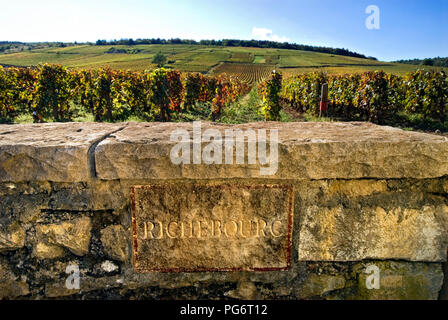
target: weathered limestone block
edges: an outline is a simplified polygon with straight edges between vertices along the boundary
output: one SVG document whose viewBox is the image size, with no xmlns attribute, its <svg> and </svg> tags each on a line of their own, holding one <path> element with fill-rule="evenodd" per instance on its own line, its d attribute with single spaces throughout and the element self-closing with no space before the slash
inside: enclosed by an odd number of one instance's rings
<svg viewBox="0 0 448 320">
<path fill-rule="evenodd" d="M 329 194 L 337 194 L 339 195 L 353 198 L 358 197 L 363 197 L 371 195 L 377 193 L 386 192 L 388 189 L 386 181 L 382 180 L 377 181 L 375 180 L 358 180 L 348 181 L 334 180 L 329 183 Z"/>
<path fill-rule="evenodd" d="M 268 145 L 270 129 L 278 129 L 279 168 L 277 172 L 268 178 L 289 179 L 346 179 L 369 178 L 431 178 L 445 176 L 448 172 L 448 139 L 444 137 L 405 131 L 394 128 L 354 122 L 355 123 L 254 123 L 234 126 L 208 123 L 202 123 L 201 132 L 210 129 L 219 129 L 225 141 L 225 129 L 255 130 L 267 129 Z M 186 123 L 172 124 L 166 123 L 132 124 L 98 144 L 95 155 L 98 177 L 102 179 L 158 179 L 177 178 L 200 179 L 227 178 L 262 178 L 259 164 L 248 164 L 247 159 L 244 165 L 208 165 L 204 164 L 188 165 L 174 165 L 170 160 L 170 151 L 177 142 L 170 141 L 170 135 L 176 129 L 186 129 L 193 138 L 193 125 Z M 202 147 L 206 146 L 209 142 L 202 142 Z"/>
<path fill-rule="evenodd" d="M 254 300 L 259 298 L 256 285 L 252 282 L 248 281 L 241 281 L 237 283 L 237 288 L 226 293 L 226 296 L 236 299 L 247 300 Z"/>
<path fill-rule="evenodd" d="M 33 253 L 36 258 L 41 259 L 54 259 L 62 257 L 66 254 L 66 251 L 61 247 L 56 245 L 52 245 L 42 241 L 43 242 L 38 242 L 35 247 Z"/>
<path fill-rule="evenodd" d="M 218 165 L 174 165 L 170 160 L 170 150 L 177 143 L 170 141 L 170 135 L 176 129 L 186 129 L 192 137 L 192 123 L 138 123 L 122 124 L 69 123 L 65 124 L 16 125 L 0 127 L 0 181 L 8 182 L 29 181 L 48 181 L 65 182 L 88 181 L 92 172 L 102 179 L 109 179 L 218 178 L 260 178 L 260 164 Z M 258 130 L 267 129 L 267 141 L 269 145 L 270 130 L 278 128 L 279 154 L 279 169 L 271 178 L 288 179 L 344 179 L 367 178 L 431 178 L 445 176 L 448 172 L 448 141 L 446 137 L 404 131 L 394 128 L 382 127 L 367 123 L 255 123 L 240 125 L 223 125 L 204 122 L 201 128 L 201 133 L 208 129 L 217 129 L 225 136 L 225 129 Z M 209 143 L 202 141 L 203 147 Z"/>
<path fill-rule="evenodd" d="M 14 125 L 0 127 L 0 182 L 40 181 L 71 182 L 87 181 L 93 173 L 102 179 L 137 179 L 189 178 L 193 179 L 216 178 L 260 178 L 260 164 L 218 165 L 174 165 L 170 160 L 170 150 L 177 143 L 170 141 L 170 134 L 176 129 L 185 129 L 192 135 L 192 124 L 152 123 L 108 124 L 88 123 L 70 123 L 64 124 Z M 394 128 L 382 127 L 367 123 L 254 123 L 235 126 L 205 123 L 201 126 L 202 132 L 208 129 L 217 129 L 224 135 L 226 129 L 256 130 L 267 129 L 268 143 L 270 130 L 278 128 L 279 152 L 279 169 L 271 178 L 288 179 L 345 179 L 368 178 L 434 178 L 448 174 L 448 141 L 446 137 L 404 131 Z M 202 142 L 203 147 L 209 143 Z"/>
<path fill-rule="evenodd" d="M 129 255 L 129 246 L 130 232 L 126 232 L 123 227 L 118 225 L 113 225 L 101 230 L 101 241 L 104 248 L 106 254 L 112 259 L 124 262 L 128 261 Z"/>
<path fill-rule="evenodd" d="M 0 258 L 0 299 L 9 298 L 14 298 L 22 296 L 25 296 L 29 294 L 29 287 L 27 283 L 21 278 L 15 275 L 9 266 L 6 259 Z"/>
<path fill-rule="evenodd" d="M 299 261 L 355 261 L 367 259 L 400 259 L 414 261 L 425 261 L 432 262 L 445 261 L 448 236 L 448 206 L 444 205 L 435 206 L 427 205 L 420 209 L 414 209 L 398 207 L 388 211 L 379 206 L 375 207 L 363 207 L 358 210 L 352 208 L 348 209 L 341 206 L 330 208 L 321 208 L 317 206 L 308 207 L 304 209 L 300 230 L 299 250 Z"/>
<path fill-rule="evenodd" d="M 38 241 L 34 251 L 35 256 L 41 259 L 47 259 L 59 257 L 64 254 L 63 248 L 70 250 L 74 255 L 83 256 L 88 253 L 92 227 L 90 218 L 84 217 L 70 221 L 62 222 L 57 224 L 39 225 L 36 228 L 37 237 Z"/>
<path fill-rule="evenodd" d="M 76 123 L 51 123 L 45 124 L 0 126 L 0 182 L 49 181 L 66 182 L 85 181 L 89 179 L 90 170 L 88 156 L 89 148 L 96 142 L 113 132 L 125 126 L 125 124 Z"/>
<path fill-rule="evenodd" d="M 358 290 L 356 296 L 350 298 L 365 300 L 437 300 L 441 289 L 444 277 L 441 264 L 439 263 L 411 263 L 392 261 L 376 261 L 369 263 L 361 263 L 354 267 L 354 272 L 358 273 Z M 367 274 L 365 269 L 370 265 L 374 265 L 378 267 L 379 271 L 379 288 L 375 288 L 369 289 L 365 283 L 372 280 L 367 278 L 374 273 Z"/>
<path fill-rule="evenodd" d="M 25 232 L 21 226 L 17 223 L 13 223 L 13 224 L 5 228 L 0 226 L 0 253 L 16 250 L 24 247 L 25 243 Z"/>
<path fill-rule="evenodd" d="M 19 222 L 22 226 L 27 223 L 33 223 L 37 219 L 41 212 L 41 210 L 48 207 L 48 197 L 51 192 L 51 184 L 48 182 L 25 182 L 21 183 L 8 183 L 0 184 L 0 218 L 3 218 L 6 225 L 10 224 L 14 222 Z"/>
<path fill-rule="evenodd" d="M 53 210 L 68 210 L 72 211 L 87 210 L 107 210 L 111 209 L 116 210 L 120 208 L 125 207 L 128 202 L 129 190 L 125 192 L 121 189 L 120 183 L 116 181 L 100 181 L 96 179 L 87 183 L 83 182 L 75 183 L 55 183 L 52 188 L 47 207 Z"/>
<path fill-rule="evenodd" d="M 444 188 L 444 192 L 448 194 L 448 181 L 447 179 L 444 183 L 443 188 Z"/>
<path fill-rule="evenodd" d="M 307 278 L 304 283 L 299 286 L 296 290 L 297 292 L 297 296 L 301 299 L 316 297 L 318 297 L 330 292 L 340 289 L 344 288 L 346 284 L 346 278 L 342 275 L 337 276 L 329 275 L 324 275 L 311 274 Z"/>
<path fill-rule="evenodd" d="M 291 263 L 291 243 L 293 196 L 293 187 L 286 185 L 233 185 L 223 184 L 203 185 L 188 183 L 178 183 L 176 184 L 160 184 L 136 187 L 132 189 L 134 257 L 134 268 L 139 272 L 176 272 L 201 270 L 206 271 L 245 271 L 288 270 Z"/>
</svg>

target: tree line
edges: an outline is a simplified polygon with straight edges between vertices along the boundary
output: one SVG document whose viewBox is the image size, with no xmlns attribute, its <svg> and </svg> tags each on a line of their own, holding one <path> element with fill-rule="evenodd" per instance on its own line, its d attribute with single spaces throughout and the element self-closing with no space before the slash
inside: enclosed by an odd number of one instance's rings
<svg viewBox="0 0 448 320">
<path fill-rule="evenodd" d="M 234 39 L 212 40 L 202 40 L 198 41 L 186 39 L 180 39 L 178 38 L 170 39 L 151 38 L 153 39 L 129 39 L 113 40 L 109 41 L 105 40 L 97 40 L 95 44 L 101 46 L 108 45 L 144 45 L 157 44 L 161 45 L 170 44 L 198 45 L 228 47 L 243 47 L 266 48 L 283 49 L 298 50 L 318 52 L 345 56 L 378 60 L 373 57 L 368 57 L 362 54 L 350 51 L 351 50 L 340 48 L 335 48 L 316 46 L 297 44 L 285 42 L 278 42 L 263 40 L 240 40 Z"/>
<path fill-rule="evenodd" d="M 400 63 L 416 65 L 432 66 L 439 67 L 448 67 L 448 57 L 442 58 L 444 57 L 438 57 L 434 58 L 418 59 L 402 60 L 399 60 L 395 62 Z"/>
</svg>

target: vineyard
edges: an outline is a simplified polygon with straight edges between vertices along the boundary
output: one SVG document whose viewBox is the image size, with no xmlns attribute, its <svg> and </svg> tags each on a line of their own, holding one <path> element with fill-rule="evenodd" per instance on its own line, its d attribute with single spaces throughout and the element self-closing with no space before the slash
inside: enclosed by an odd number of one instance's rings
<svg viewBox="0 0 448 320">
<path fill-rule="evenodd" d="M 159 69 L 149 72 L 116 71 L 107 68 L 92 70 L 70 70 L 63 66 L 45 64 L 35 68 L 0 68 L 0 122 L 13 122 L 18 115 L 25 114 L 32 114 L 35 123 L 51 120 L 56 121 L 72 121 L 73 105 L 80 106 L 87 112 L 94 116 L 95 121 L 122 121 L 128 119 L 132 115 L 148 121 L 169 121 L 174 116 L 191 109 L 197 104 L 204 104 L 208 106 L 212 119 L 217 119 L 224 108 L 249 92 L 249 86 L 234 77 L 223 75 L 213 77 L 200 74 L 182 74 L 177 71 Z"/>
<path fill-rule="evenodd" d="M 223 63 L 216 67 L 213 71 L 214 74 L 226 74 L 231 75 L 235 77 L 241 81 L 250 84 L 255 84 L 268 78 L 271 72 L 275 69 L 275 65 L 255 64 L 226 63 Z"/>
<path fill-rule="evenodd" d="M 96 69 L 108 67 L 117 70 L 128 70 L 141 72 L 157 68 L 152 62 L 155 55 L 160 52 L 166 56 L 167 60 L 165 68 L 185 72 L 199 72 L 205 74 L 211 74 L 216 67 L 221 65 L 227 73 L 226 68 L 232 68 L 232 63 L 244 64 L 262 71 L 264 67 L 282 70 L 284 79 L 288 76 L 311 72 L 319 70 L 331 74 L 363 73 L 368 71 L 383 70 L 388 73 L 403 75 L 421 68 L 428 70 L 439 70 L 443 68 L 430 66 L 419 66 L 407 64 L 383 62 L 349 56 L 310 51 L 264 48 L 177 44 L 154 44 L 122 45 L 117 44 L 103 45 L 72 45 L 65 47 L 54 46 L 48 47 L 34 46 L 22 51 L 0 53 L 0 65 L 23 67 L 36 67 L 40 64 L 59 64 L 72 69 Z"/>
<path fill-rule="evenodd" d="M 378 71 L 359 74 L 333 75 L 315 72 L 284 78 L 281 72 L 271 72 L 271 67 L 228 63 L 220 66 L 220 72 L 227 71 L 232 75 L 221 74 L 213 76 L 196 73 L 183 73 L 173 70 L 159 69 L 144 72 L 118 71 L 105 68 L 90 70 L 74 70 L 58 65 L 41 65 L 37 68 L 0 68 L 0 122 L 11 123 L 20 115 L 32 115 L 34 122 L 55 121 L 72 121 L 74 110 L 81 109 L 96 121 L 124 121 L 134 116 L 145 121 L 170 121 L 195 110 L 198 105 L 203 111 L 200 116 L 218 120 L 231 104 L 235 109 L 235 102 L 250 92 L 252 86 L 258 83 L 258 89 L 254 94 L 262 99 L 254 104 L 253 112 L 264 115 L 266 120 L 279 120 L 282 108 L 293 110 L 299 114 L 321 115 L 319 107 L 322 84 L 328 83 L 329 99 L 328 116 L 342 120 L 371 121 L 377 123 L 384 123 L 402 113 L 421 116 L 426 120 L 433 120 L 444 124 L 448 119 L 448 77 L 445 71 L 417 71 L 400 76 Z"/>
<path fill-rule="evenodd" d="M 448 78 L 445 71 L 418 71 L 402 76 L 393 75 L 380 71 L 337 76 L 329 76 L 324 73 L 312 73 L 304 74 L 282 80 L 281 74 L 274 74 L 265 82 L 259 85 L 259 91 L 265 102 L 265 113 L 266 119 L 278 120 L 280 106 L 288 107 L 300 113 L 308 112 L 316 116 L 320 114 L 321 85 L 328 82 L 329 90 L 329 116 L 346 120 L 371 121 L 377 123 L 383 123 L 387 120 L 393 119 L 399 112 L 404 112 L 410 115 L 422 115 L 425 119 L 439 121 L 443 123 L 447 120 L 448 104 Z"/>
</svg>

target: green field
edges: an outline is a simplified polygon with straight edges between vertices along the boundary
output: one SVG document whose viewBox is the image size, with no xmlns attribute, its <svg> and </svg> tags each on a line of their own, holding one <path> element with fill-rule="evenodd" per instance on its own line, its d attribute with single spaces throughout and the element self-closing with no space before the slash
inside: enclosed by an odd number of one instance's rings
<svg viewBox="0 0 448 320">
<path fill-rule="evenodd" d="M 151 62 L 154 55 L 159 51 L 165 54 L 168 60 L 166 67 L 178 70 L 182 72 L 190 72 L 213 73 L 215 69 L 233 63 L 255 65 L 265 68 L 267 66 L 283 71 L 286 76 L 313 71 L 323 71 L 333 74 L 351 73 L 378 70 L 383 70 L 390 73 L 403 74 L 423 67 L 414 65 L 393 63 L 388 63 L 365 59 L 306 51 L 278 49 L 247 48 L 239 47 L 215 47 L 195 45 L 168 45 L 105 46 L 85 45 L 73 46 L 62 48 L 48 48 L 28 50 L 20 52 L 0 54 L 0 64 L 18 66 L 35 66 L 42 63 L 60 64 L 73 68 L 95 68 L 108 66 L 114 69 L 141 71 L 156 68 Z M 112 48 L 128 53 L 105 53 Z M 433 67 L 424 67 L 425 69 L 438 69 Z M 247 68 L 252 71 L 255 68 Z"/>
</svg>

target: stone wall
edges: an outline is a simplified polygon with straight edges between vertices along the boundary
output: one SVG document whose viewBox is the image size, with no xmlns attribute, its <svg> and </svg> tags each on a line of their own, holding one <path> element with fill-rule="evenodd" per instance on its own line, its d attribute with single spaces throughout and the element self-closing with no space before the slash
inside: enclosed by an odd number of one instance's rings
<svg viewBox="0 0 448 320">
<path fill-rule="evenodd" d="M 203 123 L 201 130 L 216 129 L 224 135 L 225 130 L 267 129 L 268 136 L 273 129 L 278 129 L 278 168 L 272 175 L 262 175 L 259 162 L 249 164 L 246 144 L 244 164 L 174 164 L 169 155 L 176 143 L 169 138 L 175 129 L 183 129 L 194 137 L 192 123 L 124 123 L 119 124 L 69 123 L 65 124 L 0 125 L 0 299 L 96 298 L 153 299 L 161 298 L 280 299 L 442 299 L 448 236 L 448 138 L 362 123 L 257 123 L 233 126 Z M 80 271 L 80 288 L 66 286 L 73 275 L 72 267 Z M 205 148 L 210 142 L 202 141 L 200 147 Z M 266 138 L 268 151 L 273 142 Z"/>
</svg>

